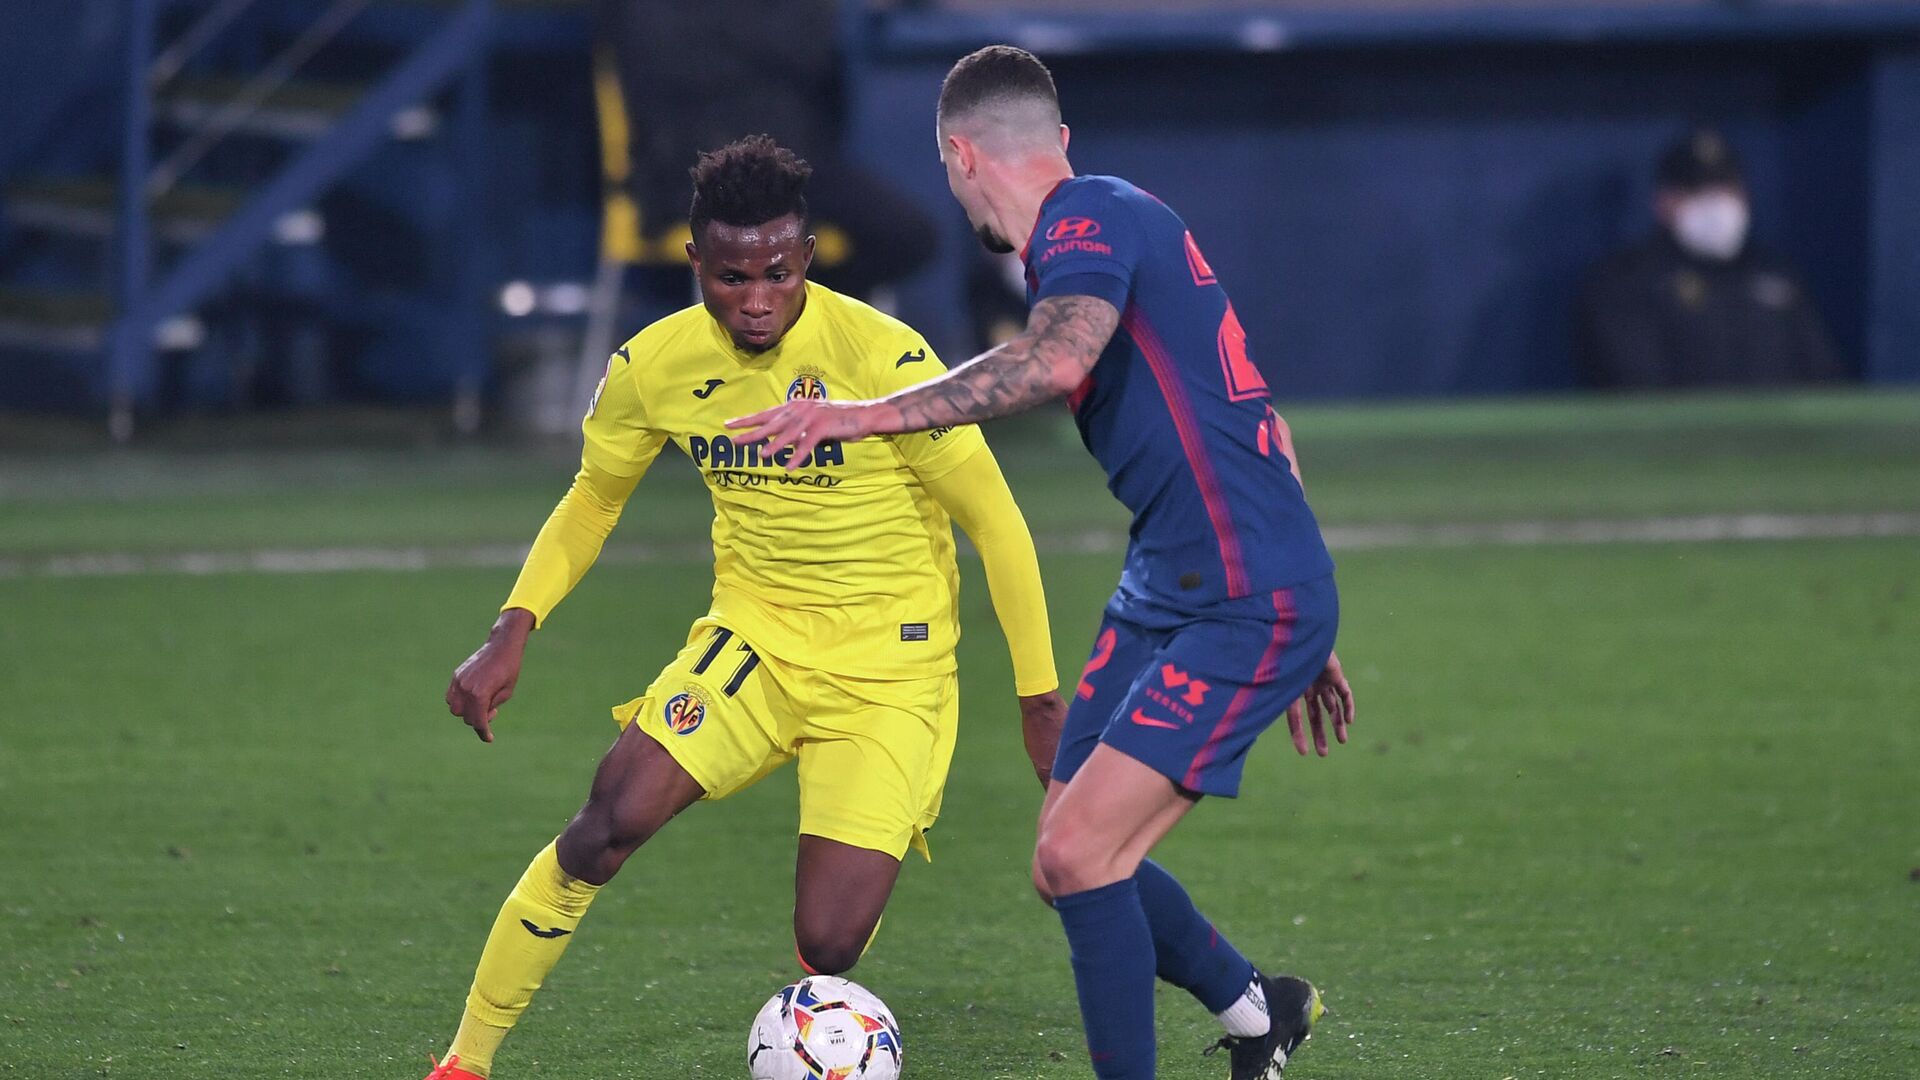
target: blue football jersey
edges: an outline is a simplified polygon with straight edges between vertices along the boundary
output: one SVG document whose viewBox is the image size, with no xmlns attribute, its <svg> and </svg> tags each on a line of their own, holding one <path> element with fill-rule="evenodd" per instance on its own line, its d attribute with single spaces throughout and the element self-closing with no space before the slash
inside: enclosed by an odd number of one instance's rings
<svg viewBox="0 0 1920 1080">
<path fill-rule="evenodd" d="M 1156 198 L 1122 179 L 1084 175 L 1060 183 L 1045 201 L 1023 257 L 1030 303 L 1061 295 L 1087 295 L 1109 300 L 1121 313 L 1121 324 L 1084 383 L 1068 399 L 1083 441 L 1106 471 L 1110 490 L 1134 515 L 1120 591 L 1184 609 L 1252 596 L 1326 577 L 1334 566 L 1277 434 L 1268 386 L 1249 354 L 1245 333 L 1226 293 L 1180 217 Z"/>
</svg>

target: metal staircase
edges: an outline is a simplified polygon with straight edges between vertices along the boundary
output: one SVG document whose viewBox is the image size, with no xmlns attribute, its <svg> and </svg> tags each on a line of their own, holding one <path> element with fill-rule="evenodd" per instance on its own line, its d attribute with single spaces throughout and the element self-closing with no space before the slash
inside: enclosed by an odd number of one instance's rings
<svg viewBox="0 0 1920 1080">
<path fill-rule="evenodd" d="M 329 0 L 275 39 L 279 51 L 235 75 L 220 70 L 221 43 L 249 18 L 267 17 L 255 0 L 126 0 L 120 71 L 118 148 L 111 174 L 20 176 L 0 188 L 0 214 L 10 239 L 0 258 L 0 350 L 33 353 L 80 370 L 115 439 L 130 438 L 138 411 L 154 402 L 160 379 L 159 356 L 170 348 L 192 348 L 202 337 L 197 316 L 249 278 L 264 249 L 315 244 L 326 230 L 314 207 L 323 194 L 390 141 L 446 136 L 463 181 L 460 194 L 477 202 L 484 193 L 487 68 L 498 3 L 512 6 L 517 0 Z M 463 310 L 450 315 L 444 347 L 460 361 L 455 415 L 474 417 L 487 368 L 485 259 L 476 254 L 455 260 L 461 280 L 447 283 Z M 401 20 L 387 65 L 357 83 L 302 75 L 311 62 L 365 16 L 377 17 L 382 7 Z M 451 116 L 439 116 L 433 101 L 453 88 Z M 164 45 L 157 39 L 162 25 L 178 30 Z"/>
</svg>

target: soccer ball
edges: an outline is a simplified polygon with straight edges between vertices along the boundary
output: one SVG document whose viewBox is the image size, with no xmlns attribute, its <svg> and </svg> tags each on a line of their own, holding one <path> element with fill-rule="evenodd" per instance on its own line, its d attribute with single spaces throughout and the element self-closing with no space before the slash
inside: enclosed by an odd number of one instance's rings
<svg viewBox="0 0 1920 1080">
<path fill-rule="evenodd" d="M 828 976 L 810 976 L 780 990 L 761 1008 L 750 1030 L 747 1051 L 751 1080 L 896 1080 L 901 1075 L 904 1045 L 899 1027 L 887 1006 L 877 996 L 850 980 Z"/>
</svg>

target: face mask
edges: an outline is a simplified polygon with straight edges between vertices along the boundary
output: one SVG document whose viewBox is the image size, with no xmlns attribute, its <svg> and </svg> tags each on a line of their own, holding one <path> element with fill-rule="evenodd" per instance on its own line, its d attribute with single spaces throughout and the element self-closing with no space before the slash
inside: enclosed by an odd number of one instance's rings
<svg viewBox="0 0 1920 1080">
<path fill-rule="evenodd" d="M 1746 240 L 1750 223 L 1750 213 L 1744 198 L 1722 191 L 1688 197 L 1678 206 L 1674 223 L 1675 238 L 1682 248 L 1699 258 L 1716 261 L 1731 261 L 1741 252 Z"/>
</svg>

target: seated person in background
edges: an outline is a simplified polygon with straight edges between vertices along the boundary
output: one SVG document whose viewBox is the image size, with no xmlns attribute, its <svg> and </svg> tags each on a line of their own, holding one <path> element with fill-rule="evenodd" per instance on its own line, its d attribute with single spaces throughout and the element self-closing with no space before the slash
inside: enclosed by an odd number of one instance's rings
<svg viewBox="0 0 1920 1080">
<path fill-rule="evenodd" d="M 839 68 L 839 11 L 836 0 L 733 0 L 727 4 L 595 0 L 595 40 L 613 58 L 629 123 L 630 183 L 645 239 L 677 255 L 685 241 L 685 210 L 693 193 L 686 162 L 743 137 L 764 132 L 809 161 L 814 169 L 808 196 L 820 228 L 812 279 L 862 299 L 919 269 L 931 258 L 937 240 L 932 220 L 919 205 L 878 176 L 848 159 L 841 146 L 844 105 Z"/>
<path fill-rule="evenodd" d="M 1785 262 L 1755 249 L 1749 241 L 1750 206 L 1741 168 L 1725 138 L 1716 132 L 1701 129 L 1672 146 L 1659 161 L 1654 208 L 1661 228 L 1644 243 L 1608 258 L 1593 273 L 1579 302 L 1576 356 L 1583 384 L 1601 388 L 1760 386 L 1836 379 L 1847 375 L 1798 275 Z"/>
</svg>

